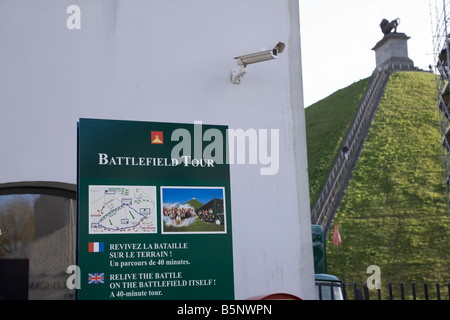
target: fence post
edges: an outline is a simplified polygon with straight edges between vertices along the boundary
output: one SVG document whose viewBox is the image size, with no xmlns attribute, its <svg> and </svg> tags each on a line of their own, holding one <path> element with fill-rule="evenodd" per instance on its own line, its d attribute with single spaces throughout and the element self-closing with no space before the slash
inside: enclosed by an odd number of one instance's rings
<svg viewBox="0 0 450 320">
<path fill-rule="evenodd" d="M 447 285 L 448 291 L 449 299 L 450 301 L 450 282 L 448 282 Z"/>
<path fill-rule="evenodd" d="M 401 296 L 401 300 L 405 300 L 404 287 L 404 283 L 402 282 L 400 282 Z"/>
<path fill-rule="evenodd" d="M 440 289 L 440 287 L 439 282 L 436 282 L 436 286 L 437 300 L 441 300 Z"/>
<path fill-rule="evenodd" d="M 427 282 L 424 282 L 425 299 L 425 300 L 429 300 L 428 291 L 428 287 Z"/>
<path fill-rule="evenodd" d="M 389 281 L 388 285 L 389 297 L 390 300 L 393 300 L 392 285 L 393 284 Z"/>
<path fill-rule="evenodd" d="M 360 300 L 364 299 L 362 297 L 361 291 L 357 288 L 357 286 L 356 282 L 353 282 L 354 294 L 354 299 L 356 300 Z M 449 285 L 450 287 L 450 282 Z"/>
<path fill-rule="evenodd" d="M 322 283 L 319 282 L 318 285 L 319 296 L 319 300 L 322 300 Z"/>
<path fill-rule="evenodd" d="M 330 286 L 331 300 L 335 300 L 334 297 L 334 293 L 333 282 L 330 282 Z"/>
<path fill-rule="evenodd" d="M 342 288 L 343 296 L 344 300 L 348 300 L 347 294 L 346 291 L 346 287 L 345 282 L 342 282 Z"/>
<path fill-rule="evenodd" d="M 411 283 L 413 298 L 413 300 L 416 300 L 416 296 L 415 283 L 413 282 Z"/>
<path fill-rule="evenodd" d="M 369 291 L 366 283 L 364 283 L 363 286 L 365 298 L 365 300 L 370 300 L 369 293 Z"/>
</svg>

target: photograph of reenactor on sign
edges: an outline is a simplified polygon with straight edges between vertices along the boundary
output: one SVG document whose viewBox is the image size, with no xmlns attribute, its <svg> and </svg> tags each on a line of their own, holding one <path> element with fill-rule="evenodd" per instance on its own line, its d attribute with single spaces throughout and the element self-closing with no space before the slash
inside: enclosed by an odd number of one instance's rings
<svg viewBox="0 0 450 320">
<path fill-rule="evenodd" d="M 224 197 L 224 187 L 161 187 L 161 196 L 162 210 L 161 215 L 162 227 L 162 233 L 226 233 L 226 219 Z"/>
</svg>

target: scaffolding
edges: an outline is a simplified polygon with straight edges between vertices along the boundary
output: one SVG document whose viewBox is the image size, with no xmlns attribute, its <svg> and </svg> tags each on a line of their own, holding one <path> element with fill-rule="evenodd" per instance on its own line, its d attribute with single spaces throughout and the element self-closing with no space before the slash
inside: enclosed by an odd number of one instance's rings
<svg viewBox="0 0 450 320">
<path fill-rule="evenodd" d="M 449 18 L 448 14 L 450 9 L 450 0 L 434 0 L 434 9 L 430 0 L 430 10 L 433 46 L 433 51 L 437 96 L 437 103 L 439 115 L 439 127 L 441 136 L 441 140 L 446 193 L 448 213 L 450 219 L 450 199 L 449 195 L 450 183 L 450 93 L 449 81 L 450 77 L 450 36 L 448 32 L 449 25 Z"/>
</svg>

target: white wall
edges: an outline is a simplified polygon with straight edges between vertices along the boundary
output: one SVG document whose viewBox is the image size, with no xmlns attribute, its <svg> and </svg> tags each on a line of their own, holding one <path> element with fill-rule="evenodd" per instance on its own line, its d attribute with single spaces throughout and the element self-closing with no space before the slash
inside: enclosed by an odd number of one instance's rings
<svg viewBox="0 0 450 320">
<path fill-rule="evenodd" d="M 27 181 L 52 181 L 76 183 L 76 124 L 79 118 L 94 118 L 192 123 L 197 120 L 207 124 L 226 124 L 231 128 L 280 129 L 280 169 L 275 176 L 260 176 L 260 165 L 231 165 L 231 176 L 236 299 L 243 299 L 256 295 L 279 292 L 288 292 L 310 300 L 314 295 L 306 148 L 301 71 L 298 0 L 39 0 L 0 0 L 0 149 L 0 183 Z M 278 59 L 250 66 L 240 85 L 233 85 L 229 78 L 230 71 L 237 68 L 234 56 L 272 46 L 280 41 L 286 42 L 286 49 Z M 81 10 L 81 30 L 69 30 L 66 25 L 67 6 L 77 4 Z"/>
</svg>

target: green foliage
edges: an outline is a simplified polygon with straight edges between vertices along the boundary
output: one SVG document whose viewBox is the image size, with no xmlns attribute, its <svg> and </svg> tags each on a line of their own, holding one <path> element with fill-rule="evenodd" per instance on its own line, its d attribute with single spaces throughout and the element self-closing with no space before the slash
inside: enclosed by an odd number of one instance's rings
<svg viewBox="0 0 450 320">
<path fill-rule="evenodd" d="M 378 265 L 381 269 L 382 291 L 387 292 L 387 283 L 412 282 L 420 283 L 438 281 L 445 283 L 450 280 L 450 231 L 446 201 L 436 99 L 434 75 L 422 72 L 398 72 L 391 75 L 348 187 L 336 215 L 342 240 L 340 253 L 332 241 L 332 230 L 327 241 L 328 271 L 348 281 L 365 282 L 370 274 L 366 274 L 367 266 Z"/>
</svg>

